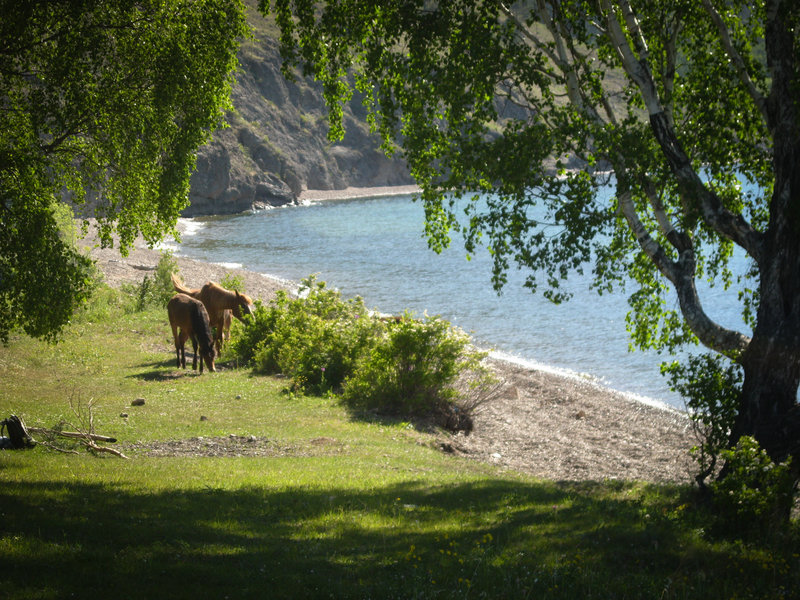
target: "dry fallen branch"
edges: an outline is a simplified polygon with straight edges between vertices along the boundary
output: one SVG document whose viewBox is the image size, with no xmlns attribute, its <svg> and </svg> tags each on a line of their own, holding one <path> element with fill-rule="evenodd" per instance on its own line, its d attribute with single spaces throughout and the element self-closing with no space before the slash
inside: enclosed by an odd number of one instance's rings
<svg viewBox="0 0 800 600">
<path fill-rule="evenodd" d="M 80 453 L 74 450 L 62 448 L 54 444 L 47 441 L 36 442 L 41 445 L 61 453 L 73 454 L 77 455 Z"/>
<path fill-rule="evenodd" d="M 92 441 L 98 442 L 113 443 L 117 441 L 116 438 L 95 434 L 88 434 L 80 432 L 65 431 L 61 430 L 38 427 L 28 427 L 28 431 L 32 433 L 37 433 L 47 435 L 55 435 L 63 437 L 72 438 L 84 439 L 88 438 Z"/>
<path fill-rule="evenodd" d="M 116 442 L 116 438 L 95 434 L 94 429 L 93 400 L 89 400 L 84 406 L 72 394 L 69 401 L 71 409 L 76 418 L 77 424 L 62 421 L 56 428 L 29 428 L 30 431 L 46 436 L 46 440 L 41 443 L 47 447 L 61 452 L 78 454 L 73 450 L 61 448 L 54 440 L 58 437 L 62 437 L 75 440 L 91 451 L 97 452 L 108 453 L 121 458 L 128 459 L 126 455 L 115 449 L 100 445 L 96 442 L 111 443 Z M 64 426 L 74 430 L 75 431 L 65 431 Z"/>
<path fill-rule="evenodd" d="M 85 443 L 88 449 L 99 452 L 109 453 L 124 459 L 129 459 L 126 455 L 119 451 L 115 449 L 103 446 L 99 446 L 93 442 L 90 441 L 89 443 Z"/>
<path fill-rule="evenodd" d="M 120 451 L 107 447 L 98 445 L 96 441 L 111 443 L 116 442 L 116 438 L 88 433 L 65 431 L 36 427 L 32 427 L 28 430 L 33 433 L 37 433 L 45 435 L 52 439 L 56 436 L 65 437 L 71 439 L 76 439 L 88 449 L 93 451 L 110 453 L 122 458 L 129 458 Z M 64 449 L 59 447 L 53 442 L 43 441 L 41 444 L 47 447 L 61 452 L 79 454 L 76 451 Z"/>
</svg>

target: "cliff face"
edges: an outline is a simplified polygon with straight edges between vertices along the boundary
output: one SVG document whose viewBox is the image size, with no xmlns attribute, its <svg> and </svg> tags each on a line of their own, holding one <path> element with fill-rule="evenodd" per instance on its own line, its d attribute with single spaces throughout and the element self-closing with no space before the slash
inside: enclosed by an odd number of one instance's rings
<svg viewBox="0 0 800 600">
<path fill-rule="evenodd" d="M 233 110 L 227 116 L 228 127 L 216 131 L 211 142 L 199 150 L 196 169 L 191 179 L 190 204 L 182 216 L 237 213 L 251 209 L 293 203 L 300 192 L 307 189 L 332 190 L 351 186 L 364 187 L 413 184 L 403 159 L 396 155 L 390 159 L 380 150 L 377 136 L 369 134 L 365 113 L 360 106 L 345 109 L 346 137 L 333 145 L 327 139 L 327 114 L 319 85 L 298 75 L 295 82 L 288 82 L 280 72 L 281 61 L 278 50 L 277 29 L 249 6 L 248 18 L 256 38 L 244 42 L 239 52 L 240 68 L 232 93 Z"/>
</svg>

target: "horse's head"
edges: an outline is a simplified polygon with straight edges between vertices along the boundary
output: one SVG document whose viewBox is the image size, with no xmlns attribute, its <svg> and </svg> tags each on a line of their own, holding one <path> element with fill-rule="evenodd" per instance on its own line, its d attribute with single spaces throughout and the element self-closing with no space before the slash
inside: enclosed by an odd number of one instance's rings
<svg viewBox="0 0 800 600">
<path fill-rule="evenodd" d="M 213 342 L 213 338 L 208 348 L 208 349 L 201 352 L 202 361 L 201 364 L 201 373 L 202 371 L 202 363 L 204 362 L 209 371 L 214 372 L 216 371 L 214 362 L 215 356 L 215 351 Z"/>
<path fill-rule="evenodd" d="M 245 315 L 249 315 L 253 314 L 254 308 L 253 303 L 250 297 L 244 294 L 240 294 L 238 291 L 234 290 L 236 297 L 236 304 L 232 312 L 235 317 L 244 323 L 243 316 Z"/>
</svg>

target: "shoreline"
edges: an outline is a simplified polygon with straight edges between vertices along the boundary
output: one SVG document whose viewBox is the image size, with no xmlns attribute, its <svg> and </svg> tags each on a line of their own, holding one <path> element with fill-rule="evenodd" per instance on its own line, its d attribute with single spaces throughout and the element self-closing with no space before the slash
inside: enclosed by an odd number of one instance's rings
<svg viewBox="0 0 800 600">
<path fill-rule="evenodd" d="M 410 195 L 421 191 L 420 187 L 416 185 L 406 185 L 402 186 L 355 187 L 349 187 L 339 190 L 303 190 L 298 197 L 299 204 L 305 204 L 323 201 L 347 200 L 351 199 L 388 197 L 404 195 Z"/>
<path fill-rule="evenodd" d="M 489 350 L 489 357 L 495 360 L 517 366 L 534 371 L 538 371 L 559 377 L 595 387 L 602 393 L 613 393 L 634 402 L 640 403 L 646 406 L 683 416 L 689 418 L 686 412 L 662 400 L 643 395 L 614 388 L 597 381 L 595 377 L 588 373 L 583 373 L 540 363 L 502 351 Z M 485 351 L 487 350 L 479 348 L 479 350 Z"/>
<path fill-rule="evenodd" d="M 481 348 L 482 351 L 489 351 L 495 359 L 539 371 L 543 371 L 582 382 L 595 384 L 598 389 L 614 393 L 655 408 L 678 414 L 686 415 L 686 411 L 664 400 L 612 387 L 599 381 L 590 373 L 553 366 L 503 351 L 497 351 Z M 299 206 L 331 201 L 342 201 L 367 198 L 382 198 L 409 195 L 419 192 L 421 188 L 416 185 L 398 186 L 352 187 L 335 190 L 305 190 L 298 196 Z M 178 229 L 181 234 L 189 232 L 194 228 L 193 224 L 204 217 L 181 217 L 178 221 Z M 260 274 L 285 285 L 287 290 L 297 290 L 298 282 L 291 281 L 272 275 Z M 210 263 L 214 265 L 240 271 L 246 271 L 243 265 L 236 263 Z M 161 245 L 159 249 L 177 250 L 180 246 L 174 241 Z"/>
<path fill-rule="evenodd" d="M 474 429 L 469 435 L 437 433 L 441 450 L 466 459 L 476 460 L 549 480 L 578 481 L 615 479 L 687 484 L 692 482 L 694 465 L 688 451 L 696 443 L 691 422 L 685 413 L 667 404 L 609 388 L 596 381 L 505 354 L 492 352 L 487 360 L 504 385 L 497 396 L 479 406 L 474 415 Z M 242 277 L 247 294 L 268 303 L 278 290 L 292 291 L 298 284 L 230 265 L 208 263 L 180 256 L 177 244 L 175 255 L 182 279 L 190 286 L 200 286 L 207 280 L 219 281 L 228 273 Z M 126 283 L 137 284 L 158 265 L 161 253 L 139 241 L 124 259 L 116 249 L 94 248 L 90 230 L 89 237 L 79 242 L 96 261 L 108 284 L 115 288 Z M 385 188 L 358 188 L 356 192 L 341 190 L 320 194 L 312 201 L 376 196 L 391 191 Z M 403 187 L 394 191 L 394 195 L 414 193 Z"/>
<path fill-rule="evenodd" d="M 508 352 L 479 347 L 478 349 L 489 353 L 489 357 L 497 361 L 532 370 L 544 372 L 585 384 L 596 386 L 599 391 L 616 394 L 629 400 L 640 403 L 661 410 L 685 416 L 686 412 L 662 400 L 627 391 L 614 388 L 598 381 L 590 374 L 545 364 L 512 354 Z M 268 273 L 251 272 L 238 263 L 202 263 L 209 265 L 213 268 L 222 268 L 240 275 L 251 273 L 265 278 L 292 293 L 296 293 L 300 282 L 285 279 Z M 366 197 L 384 197 L 395 195 L 404 195 L 411 192 L 385 193 L 381 196 L 380 193 L 373 193 L 372 190 L 383 190 L 388 188 L 358 188 L 371 190 L 370 194 L 365 194 L 358 196 L 318 198 L 322 201 L 332 201 Z M 184 234 L 194 218 L 180 218 L 178 228 Z M 155 249 L 173 251 L 180 246 L 173 240 Z M 196 260 L 177 255 L 175 259 L 191 261 Z M 338 194 L 345 190 L 338 190 Z"/>
</svg>

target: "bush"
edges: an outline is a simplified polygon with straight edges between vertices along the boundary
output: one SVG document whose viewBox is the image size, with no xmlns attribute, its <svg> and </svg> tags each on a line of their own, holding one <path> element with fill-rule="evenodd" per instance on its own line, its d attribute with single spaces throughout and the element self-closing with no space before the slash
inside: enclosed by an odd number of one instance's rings
<svg viewBox="0 0 800 600">
<path fill-rule="evenodd" d="M 126 311 L 126 306 L 130 304 L 130 299 L 120 290 L 112 288 L 105 284 L 97 286 L 93 291 L 87 302 L 78 309 L 74 316 L 74 321 L 86 323 L 107 321 L 111 319 Z"/>
<path fill-rule="evenodd" d="M 227 273 L 220 282 L 220 285 L 224 288 L 231 291 L 235 290 L 242 294 L 246 292 L 244 278 L 240 275 L 231 273 Z"/>
<path fill-rule="evenodd" d="M 459 394 L 454 385 L 464 371 L 478 370 L 485 354 L 470 349 L 468 336 L 459 330 L 452 328 L 448 322 L 438 318 L 417 320 L 407 313 L 398 322 L 389 324 L 387 332 L 358 367 L 355 373 L 346 381 L 343 391 L 343 402 L 354 408 L 408 415 L 444 417 L 449 420 Z"/>
<path fill-rule="evenodd" d="M 175 293 L 171 279 L 171 275 L 178 272 L 178 264 L 171 251 L 163 251 L 152 277 L 145 275 L 140 285 L 126 285 L 122 287 L 133 299 L 132 310 L 139 313 L 149 307 L 164 307 Z"/>
<path fill-rule="evenodd" d="M 246 327 L 236 327 L 232 333 L 231 348 L 235 359 L 253 367 L 255 371 L 267 374 L 281 373 L 290 377 L 296 389 L 318 392 L 338 389 L 346 377 L 352 373 L 360 357 L 367 353 L 378 337 L 383 324 L 370 316 L 360 297 L 343 301 L 339 292 L 328 288 L 312 276 L 303 281 L 301 289 L 305 297 L 291 298 L 282 290 L 268 307 L 258 304 Z"/>
<path fill-rule="evenodd" d="M 276 298 L 269 306 L 265 306 L 260 299 L 254 302 L 254 309 L 252 313 L 244 317 L 247 322 L 245 327 L 237 320 L 233 320 L 231 328 L 231 336 L 227 345 L 223 347 L 223 356 L 244 366 L 254 367 L 254 356 L 266 342 L 267 337 L 272 335 L 276 326 L 276 321 L 280 312 L 279 307 L 284 305 L 287 300 L 286 293 L 282 290 L 277 292 Z"/>
<path fill-rule="evenodd" d="M 713 511 L 714 528 L 725 535 L 748 536 L 766 534 L 785 525 L 794 497 L 795 480 L 788 463 L 775 465 L 767 454 L 752 437 L 743 436 L 731 449 L 731 431 L 737 415 L 742 383 L 742 369 L 737 364 L 723 365 L 723 357 L 707 354 L 690 357 L 685 365 L 674 363 L 662 366 L 662 372 L 669 376 L 671 388 L 682 395 L 700 443 L 691 451 L 700 468 L 696 478 L 705 499 L 710 501 Z M 719 478 L 707 485 L 705 480 L 715 476 Z M 719 464 L 726 465 L 720 470 Z"/>
<path fill-rule="evenodd" d="M 726 462 L 726 473 L 723 478 L 710 484 L 714 509 L 716 529 L 728 534 L 734 533 L 738 536 L 756 536 L 778 531 L 788 522 L 787 515 L 791 508 L 795 483 L 790 466 L 791 458 L 784 463 L 776 465 L 752 437 L 743 436 L 734 448 L 722 451 L 721 456 Z"/>
<path fill-rule="evenodd" d="M 723 366 L 721 356 L 710 354 L 689 357 L 687 365 L 683 365 L 676 362 L 668 365 L 662 365 L 662 373 L 668 376 L 671 389 L 681 394 L 684 400 L 696 434 L 699 440 L 699 445 L 692 449 L 692 454 L 700 467 L 696 479 L 701 488 L 705 488 L 705 480 L 715 472 L 722 452 L 729 448 L 730 431 L 735 421 L 741 389 L 742 374 L 740 366 L 733 364 Z"/>
<path fill-rule="evenodd" d="M 485 354 L 470 349 L 468 336 L 439 318 L 418 320 L 407 314 L 397 320 L 384 320 L 371 315 L 359 297 L 345 301 L 337 291 L 331 290 L 312 276 L 302 282 L 300 298 L 291 298 L 281 290 L 269 306 L 258 303 L 246 326 L 234 324 L 228 349 L 229 358 L 264 374 L 283 374 L 291 378 L 293 390 L 316 392 L 341 391 L 343 403 L 356 410 L 376 410 L 386 413 L 435 418 L 438 424 L 452 430 L 471 429 L 471 413 L 478 405 L 496 393 L 496 383 L 481 364 Z"/>
</svg>

